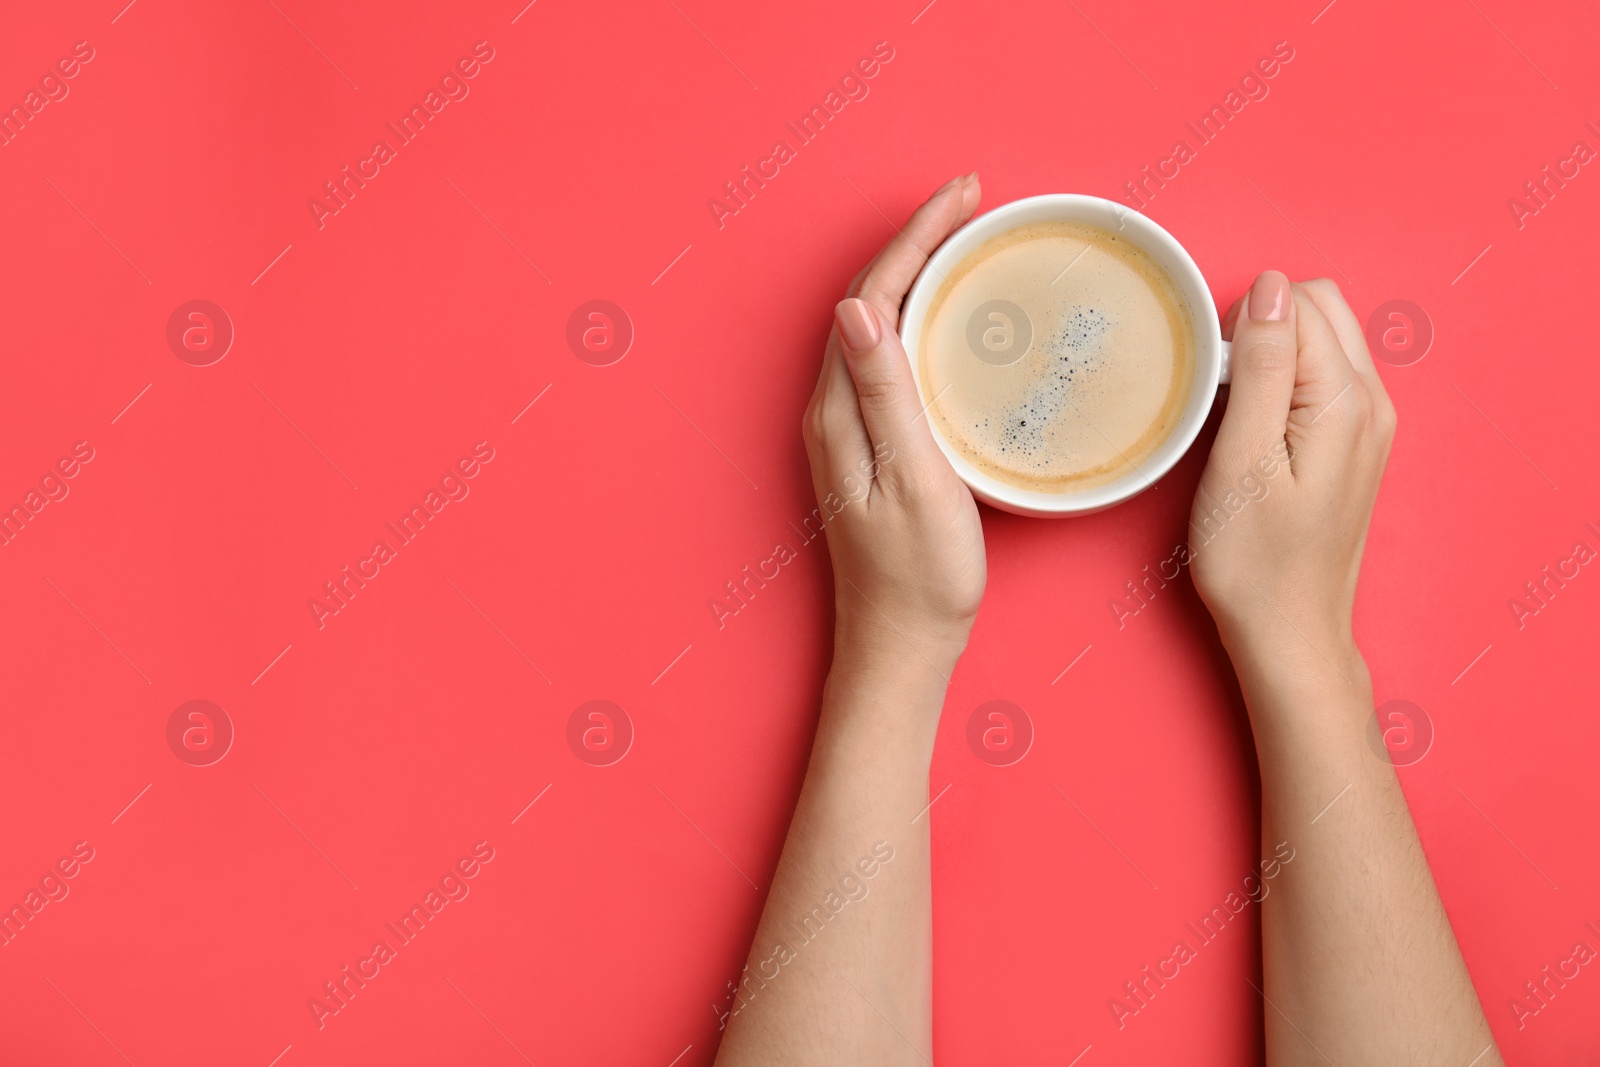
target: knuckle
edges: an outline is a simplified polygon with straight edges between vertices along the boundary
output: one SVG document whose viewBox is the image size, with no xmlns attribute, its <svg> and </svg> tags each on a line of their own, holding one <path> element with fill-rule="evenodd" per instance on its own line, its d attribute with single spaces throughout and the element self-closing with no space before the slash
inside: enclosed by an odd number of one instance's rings
<svg viewBox="0 0 1600 1067">
<path fill-rule="evenodd" d="M 1306 288 L 1330 307 L 1348 309 L 1348 305 L 1337 282 L 1327 277 L 1321 277 L 1309 280 L 1305 284 Z"/>
<path fill-rule="evenodd" d="M 1243 345 L 1235 355 L 1235 360 L 1245 365 L 1249 373 L 1261 375 L 1277 375 L 1293 371 L 1297 358 L 1296 347 L 1286 339 L 1270 336 L 1262 337 L 1258 336 Z"/>
<path fill-rule="evenodd" d="M 863 405 L 878 406 L 886 406 L 895 400 L 899 391 L 899 383 L 888 375 L 880 372 L 863 372 L 856 379 L 856 390 L 858 398 Z"/>
<path fill-rule="evenodd" d="M 1370 425 L 1374 423 L 1377 410 L 1372 396 L 1369 390 L 1357 382 L 1351 390 L 1352 398 L 1360 423 L 1364 425 Z"/>
<path fill-rule="evenodd" d="M 1396 409 L 1387 398 L 1381 398 L 1375 402 L 1375 423 L 1379 432 L 1386 441 L 1392 441 L 1398 428 L 1398 417 Z"/>
<path fill-rule="evenodd" d="M 808 444 L 820 444 L 824 436 L 825 427 L 821 412 L 822 404 L 814 402 L 809 404 L 801 419 L 801 426 L 802 438 Z"/>
</svg>

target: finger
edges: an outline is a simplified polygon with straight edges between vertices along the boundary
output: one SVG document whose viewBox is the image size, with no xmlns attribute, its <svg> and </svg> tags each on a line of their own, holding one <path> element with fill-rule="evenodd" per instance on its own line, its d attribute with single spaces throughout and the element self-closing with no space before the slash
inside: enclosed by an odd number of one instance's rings
<svg viewBox="0 0 1600 1067">
<path fill-rule="evenodd" d="M 900 306 L 911 285 L 939 244 L 974 211 L 982 192 L 975 172 L 948 182 L 914 212 L 904 228 L 890 241 L 863 276 L 856 296 L 880 309 L 892 322 L 898 320 Z"/>
<path fill-rule="evenodd" d="M 981 198 L 981 189 L 978 184 L 977 173 L 974 172 L 959 179 L 964 185 L 961 209 L 955 221 L 952 231 L 967 223 L 975 213 Z M 847 288 L 846 297 L 859 297 L 863 282 L 884 257 L 890 246 L 886 246 L 865 265 L 852 280 Z M 944 192 L 943 188 L 933 195 Z"/>
<path fill-rule="evenodd" d="M 923 206 L 943 196 L 948 195 L 953 188 L 961 188 L 960 207 L 953 223 L 949 228 L 950 232 L 967 222 L 975 212 L 981 195 L 976 172 L 952 180 L 935 192 Z M 847 297 L 858 297 L 866 280 L 887 257 L 900 251 L 893 240 L 876 254 L 858 273 L 847 290 Z M 904 288 L 909 290 L 909 281 Z"/>
<path fill-rule="evenodd" d="M 1387 393 L 1377 372 L 1361 325 L 1336 284 L 1328 278 L 1319 278 L 1302 283 L 1304 290 L 1331 324 L 1352 366 L 1363 378 L 1374 393 L 1387 399 Z"/>
<path fill-rule="evenodd" d="M 1368 398 L 1364 384 L 1360 382 L 1333 327 L 1301 285 L 1293 284 L 1292 290 L 1296 305 L 1298 355 L 1294 390 L 1291 401 L 1291 421 L 1297 421 L 1308 414 L 1314 424 L 1337 403 L 1358 406 Z"/>
<path fill-rule="evenodd" d="M 1296 306 L 1287 277 L 1280 272 L 1268 270 L 1257 277 L 1235 317 L 1231 363 L 1231 385 L 1227 405 L 1213 449 L 1232 463 L 1252 464 L 1283 445 L 1295 382 L 1298 352 Z"/>
<path fill-rule="evenodd" d="M 907 458 L 887 468 L 892 482 L 898 482 L 901 473 L 927 462 L 945 462 L 932 438 L 909 362 L 893 327 L 893 319 L 862 299 L 846 299 L 837 305 L 835 313 L 842 357 L 853 383 L 860 416 L 875 455 L 888 454 Z"/>
<path fill-rule="evenodd" d="M 855 472 L 870 469 L 872 444 L 863 421 L 850 373 L 844 362 L 838 328 L 836 324 L 831 330 L 825 349 L 822 371 L 807 410 L 803 427 L 815 492 L 820 501 L 830 492 L 850 492 L 853 487 L 842 483 Z"/>
</svg>

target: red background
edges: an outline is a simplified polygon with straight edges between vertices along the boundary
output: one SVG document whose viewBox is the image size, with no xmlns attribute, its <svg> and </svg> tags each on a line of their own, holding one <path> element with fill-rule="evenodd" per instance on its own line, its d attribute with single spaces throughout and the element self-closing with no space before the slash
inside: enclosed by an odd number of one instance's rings
<svg viewBox="0 0 1600 1067">
<path fill-rule="evenodd" d="M 705 1065 L 713 1058 L 725 984 L 740 968 L 799 785 L 827 660 L 830 579 L 818 542 L 719 630 L 708 602 L 813 507 L 798 428 L 835 298 L 915 204 L 954 173 L 980 169 L 987 206 L 1049 190 L 1115 195 L 1283 40 L 1295 56 L 1148 208 L 1190 248 L 1224 307 L 1266 266 L 1338 279 L 1359 317 L 1398 297 L 1425 308 L 1437 337 L 1420 363 L 1381 368 L 1402 422 L 1367 552 L 1357 623 L 1381 699 L 1413 700 L 1433 721 L 1434 747 L 1402 776 L 1450 916 L 1508 1063 L 1593 1063 L 1600 977 L 1587 967 L 1521 1029 L 1509 1001 L 1600 923 L 1595 656 L 1600 580 L 1587 566 L 1521 628 L 1507 601 L 1600 525 L 1592 309 L 1600 180 L 1587 166 L 1520 228 L 1507 202 L 1581 140 L 1600 149 L 1595 12 L 1579 3 L 1229 3 L 1226 11 L 1107 3 L 738 5 L 714 0 L 319 5 L 302 0 L 7 3 L 0 32 L 0 102 L 17 102 L 83 40 L 96 55 L 0 154 L 6 241 L 1 283 L 0 500 L 9 508 L 81 440 L 96 456 L 0 555 L 5 724 L 0 756 L 0 899 L 20 900 L 80 840 L 96 855 L 0 954 L 4 1061 L 25 1064 L 605 1063 Z M 1209 435 L 1154 491 L 1094 518 L 1049 522 L 985 512 L 991 583 L 972 644 L 952 684 L 934 770 L 936 970 L 937 1062 L 1083 1065 L 1252 1062 L 1260 1057 L 1256 912 L 1247 913 L 1119 1032 L 1106 1002 L 1252 870 L 1257 822 L 1254 755 L 1233 676 L 1186 578 L 1119 627 L 1108 602 L 1179 540 Z M 496 451 L 470 488 L 320 631 L 306 603 L 481 440 Z M 478 840 L 496 850 L 470 888 L 320 1030 L 307 1004 Z M 857 100 L 720 229 L 706 203 L 883 40 L 895 53 Z M 306 203 L 482 40 L 495 58 L 321 230 Z M 970 710 L 999 697 L 1026 708 L 1038 736 L 1014 767 L 981 764 L 964 743 Z M 623 706 L 637 734 L 620 763 L 586 766 L 564 740 L 572 709 L 598 697 Z M 625 308 L 637 337 L 620 363 L 589 366 L 564 341 L 572 309 L 599 297 Z M 214 366 L 182 363 L 164 341 L 172 310 L 197 297 L 225 308 L 237 338 Z M 223 707 L 237 735 L 221 762 L 196 768 L 167 747 L 167 718 L 191 698 Z"/>
</svg>

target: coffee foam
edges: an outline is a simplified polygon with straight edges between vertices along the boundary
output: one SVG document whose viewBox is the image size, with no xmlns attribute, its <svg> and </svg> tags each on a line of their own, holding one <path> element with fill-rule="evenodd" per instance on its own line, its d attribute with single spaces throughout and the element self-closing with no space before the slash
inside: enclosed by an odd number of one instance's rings
<svg viewBox="0 0 1600 1067">
<path fill-rule="evenodd" d="M 1195 372 L 1194 334 L 1187 306 L 1172 280 L 1146 252 L 1115 232 L 1089 224 L 1063 221 L 1022 225 L 997 236 L 965 256 L 942 283 L 930 304 L 918 355 L 922 396 L 947 441 L 978 469 L 1014 487 L 1045 492 L 1074 492 L 1108 484 L 1138 469 L 1167 438 L 1180 420 Z M 1008 340 L 1019 349 L 1024 338 L 1028 345 L 1019 358 L 1005 347 Z"/>
</svg>

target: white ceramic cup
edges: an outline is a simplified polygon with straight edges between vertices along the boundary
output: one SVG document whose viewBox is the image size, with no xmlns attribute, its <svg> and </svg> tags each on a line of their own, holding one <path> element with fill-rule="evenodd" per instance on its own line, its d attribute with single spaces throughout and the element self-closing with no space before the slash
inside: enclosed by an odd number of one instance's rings
<svg viewBox="0 0 1600 1067">
<path fill-rule="evenodd" d="M 1014 487 L 978 469 L 946 440 L 934 418 L 927 419 L 937 444 L 976 497 L 995 507 L 1021 515 L 1055 517 L 1100 511 L 1137 495 L 1165 474 L 1191 446 L 1206 420 L 1220 385 L 1228 383 L 1230 345 L 1221 338 L 1218 316 L 1202 274 L 1183 246 L 1155 221 L 1133 209 L 1099 197 L 1077 194 L 1047 194 L 1010 202 L 977 217 L 953 234 L 935 251 L 910 290 L 902 310 L 900 334 L 922 397 L 918 355 L 922 331 L 934 296 L 947 275 L 970 253 L 987 241 L 1018 226 L 1055 220 L 1088 223 L 1117 233 L 1150 255 L 1172 280 L 1186 307 L 1194 335 L 1195 370 L 1191 389 L 1176 427 L 1149 459 L 1123 477 L 1103 485 L 1079 491 L 1056 493 Z"/>
</svg>

